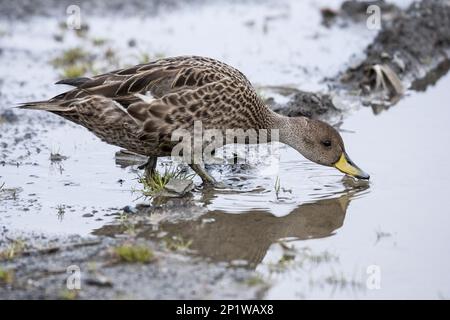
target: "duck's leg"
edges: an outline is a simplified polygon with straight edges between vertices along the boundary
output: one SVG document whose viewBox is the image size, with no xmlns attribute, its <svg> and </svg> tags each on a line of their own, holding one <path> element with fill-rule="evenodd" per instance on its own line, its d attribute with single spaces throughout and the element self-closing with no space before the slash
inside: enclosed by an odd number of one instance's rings
<svg viewBox="0 0 450 320">
<path fill-rule="evenodd" d="M 206 170 L 203 165 L 191 163 L 193 164 L 189 164 L 189 165 L 195 173 L 199 175 L 202 180 L 204 185 L 207 186 L 212 186 L 216 188 L 225 188 L 226 186 L 222 183 L 215 180 Z"/>
<path fill-rule="evenodd" d="M 144 164 L 140 166 L 139 165 L 139 169 L 145 169 L 145 175 L 148 177 L 150 177 L 155 171 L 157 163 L 157 157 L 151 156 L 147 159 L 149 160 Z"/>
</svg>

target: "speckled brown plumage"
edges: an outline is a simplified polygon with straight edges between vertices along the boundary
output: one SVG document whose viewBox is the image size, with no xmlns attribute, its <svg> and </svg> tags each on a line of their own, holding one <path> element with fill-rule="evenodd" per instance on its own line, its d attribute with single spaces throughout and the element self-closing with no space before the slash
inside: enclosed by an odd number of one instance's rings
<svg viewBox="0 0 450 320">
<path fill-rule="evenodd" d="M 90 78 L 81 78 L 64 80 L 57 83 L 76 86 L 76 88 L 44 102 L 25 105 L 35 107 L 40 105 L 46 110 L 53 112 L 87 128 L 107 143 L 113 144 L 137 153 L 150 156 L 169 156 L 172 145 L 170 141 L 171 133 L 178 128 L 191 130 L 195 120 L 201 120 L 204 129 L 251 129 L 268 128 L 271 124 L 270 110 L 265 106 L 248 80 L 240 71 L 222 62 L 209 58 L 194 56 L 182 56 L 162 59 L 153 62 L 115 71 Z"/>
</svg>

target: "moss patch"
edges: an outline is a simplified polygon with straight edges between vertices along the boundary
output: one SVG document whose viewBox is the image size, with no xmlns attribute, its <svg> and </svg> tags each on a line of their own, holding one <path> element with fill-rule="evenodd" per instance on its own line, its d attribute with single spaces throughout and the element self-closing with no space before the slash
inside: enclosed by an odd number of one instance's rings
<svg viewBox="0 0 450 320">
<path fill-rule="evenodd" d="M 131 263 L 148 263 L 154 260 L 155 258 L 153 251 L 149 248 L 145 246 L 141 245 L 123 245 L 118 247 L 114 248 L 114 253 L 118 260 L 122 262 Z"/>
<path fill-rule="evenodd" d="M 0 267 L 0 285 L 3 284 L 12 284 L 14 280 L 14 272 L 11 270 L 6 270 Z"/>
</svg>

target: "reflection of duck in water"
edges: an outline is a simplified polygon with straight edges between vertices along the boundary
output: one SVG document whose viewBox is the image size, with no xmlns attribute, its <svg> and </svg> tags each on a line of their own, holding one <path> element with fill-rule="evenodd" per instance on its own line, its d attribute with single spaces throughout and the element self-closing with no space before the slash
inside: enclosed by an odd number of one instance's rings
<svg viewBox="0 0 450 320">
<path fill-rule="evenodd" d="M 261 262 L 270 246 L 277 241 L 283 238 L 294 238 L 302 240 L 327 237 L 331 235 L 343 225 L 347 208 L 355 195 L 366 189 L 367 185 L 358 190 L 350 191 L 336 198 L 319 200 L 313 203 L 308 203 L 300 205 L 289 214 L 282 217 L 275 217 L 271 213 L 263 211 L 255 211 L 242 214 L 231 214 L 219 211 L 213 211 L 201 216 L 201 218 L 196 220 L 182 221 L 177 223 L 167 222 L 160 223 L 160 231 L 168 232 L 168 236 L 177 236 L 187 241 L 192 241 L 190 248 L 199 254 L 217 261 L 224 261 L 243 260 L 247 261 L 250 267 L 254 267 Z M 152 237 L 156 234 L 152 228 L 140 232 L 140 236 Z M 205 223 L 206 219 L 214 219 L 212 223 Z M 97 234 L 105 233 L 101 231 Z"/>
<path fill-rule="evenodd" d="M 219 211 L 209 212 L 199 220 L 214 219 L 213 223 L 203 223 L 199 221 L 187 221 L 175 224 L 163 223 L 160 228 L 172 235 L 180 236 L 184 239 L 192 241 L 191 248 L 200 254 L 219 261 L 246 260 L 251 266 L 255 266 L 262 261 L 267 251 L 272 244 L 282 238 L 293 237 L 299 239 L 322 238 L 332 235 L 334 231 L 342 226 L 350 199 L 349 195 L 343 195 L 338 198 L 321 200 L 316 202 L 300 205 L 285 217 L 276 217 L 268 212 L 250 212 L 243 214 L 230 214 Z"/>
</svg>

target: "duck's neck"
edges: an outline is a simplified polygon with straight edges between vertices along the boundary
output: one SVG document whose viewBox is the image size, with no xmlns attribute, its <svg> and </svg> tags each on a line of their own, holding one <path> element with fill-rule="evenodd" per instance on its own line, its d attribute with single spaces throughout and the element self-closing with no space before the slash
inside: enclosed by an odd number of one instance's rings
<svg viewBox="0 0 450 320">
<path fill-rule="evenodd" d="M 278 130 L 279 137 L 279 142 L 286 144 L 296 149 L 302 153 L 302 150 L 298 150 L 299 146 L 299 136 L 303 134 L 307 131 L 308 123 L 308 119 L 305 117 L 289 117 L 281 115 L 270 110 L 270 116 L 269 114 L 270 122 L 270 126 L 272 130 Z"/>
</svg>

